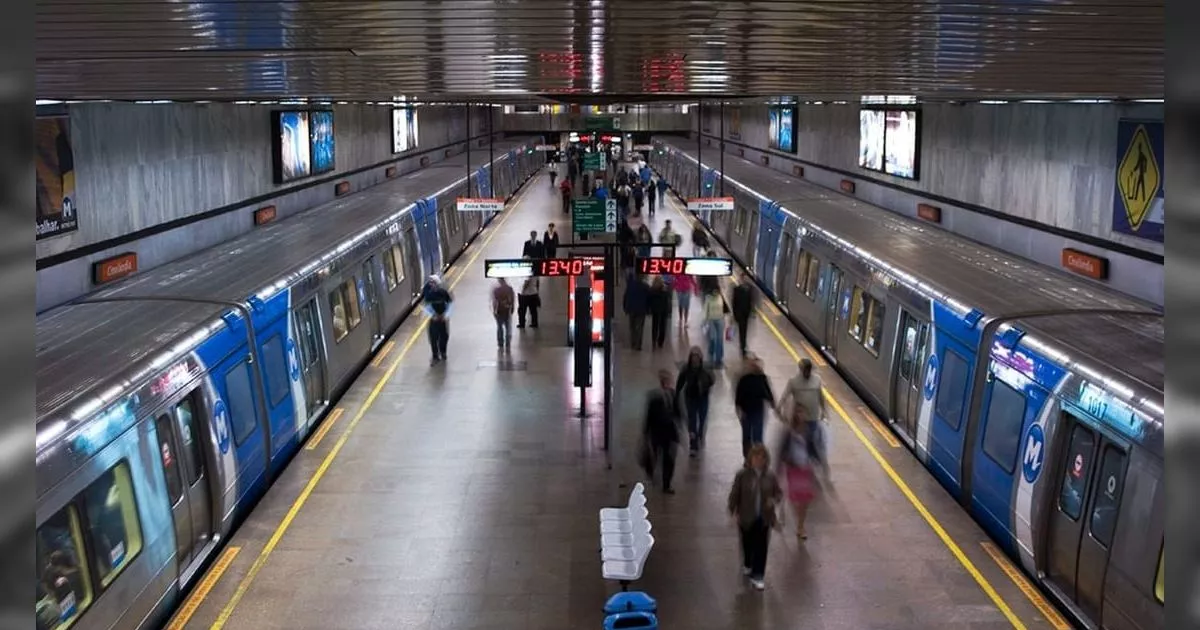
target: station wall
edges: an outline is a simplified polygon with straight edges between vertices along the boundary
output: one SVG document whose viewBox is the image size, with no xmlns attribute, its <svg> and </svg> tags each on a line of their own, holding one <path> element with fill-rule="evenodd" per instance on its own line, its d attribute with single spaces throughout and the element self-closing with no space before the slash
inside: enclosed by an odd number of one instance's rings
<svg viewBox="0 0 1200 630">
<path fill-rule="evenodd" d="M 466 108 L 425 106 L 418 110 L 418 148 L 398 154 L 392 154 L 391 107 L 375 105 L 334 105 L 335 171 L 283 184 L 274 183 L 271 113 L 289 106 L 217 104 L 179 104 L 88 103 L 65 106 L 76 173 L 75 196 L 78 230 L 36 241 L 38 312 L 93 291 L 91 264 L 125 252 L 136 252 L 139 270 L 146 270 L 228 240 L 253 229 L 255 210 L 274 205 L 277 220 L 335 199 L 335 186 L 347 181 L 351 193 L 385 181 L 387 168 L 395 166 L 397 176 L 438 162 L 466 150 Z M 489 112 L 494 116 L 492 128 L 499 135 L 499 108 L 474 108 L 470 132 L 476 147 L 486 142 Z"/>
<path fill-rule="evenodd" d="M 855 198 L 916 218 L 921 203 L 940 208 L 939 227 L 1040 263 L 1061 268 L 1064 248 L 1073 248 L 1108 260 L 1109 275 L 1102 283 L 1159 305 L 1163 303 L 1163 244 L 1112 230 L 1114 179 L 1116 175 L 1118 121 L 1122 119 L 1163 120 L 1161 104 L 1124 104 L 1020 103 L 1002 104 L 922 104 L 918 181 L 903 179 L 859 167 L 859 106 L 855 104 L 796 105 L 796 153 L 769 150 L 768 145 L 768 106 L 725 106 L 724 118 L 725 151 L 744 158 L 793 175 L 802 167 L 805 180 L 840 192 L 844 179 L 853 183 Z M 719 106 L 706 105 L 696 123 L 715 160 L 720 145 L 721 113 Z"/>
</svg>

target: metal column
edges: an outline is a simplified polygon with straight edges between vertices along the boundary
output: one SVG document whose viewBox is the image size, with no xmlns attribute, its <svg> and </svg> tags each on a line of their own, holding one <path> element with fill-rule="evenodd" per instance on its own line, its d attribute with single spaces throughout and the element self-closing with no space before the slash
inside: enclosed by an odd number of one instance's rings
<svg viewBox="0 0 1200 630">
<path fill-rule="evenodd" d="M 603 351 L 604 381 L 604 409 L 603 413 L 604 433 L 604 445 L 607 461 L 607 467 L 611 470 L 613 463 L 613 418 L 615 374 L 615 363 L 613 359 L 613 348 L 615 341 L 613 327 L 615 292 L 615 280 L 617 276 L 617 251 L 612 247 L 605 247 L 604 329 L 605 341 Z"/>
<path fill-rule="evenodd" d="M 467 184 L 467 197 L 472 197 L 471 149 L 471 105 L 468 101 L 466 104 L 466 123 L 465 127 L 466 145 L 466 162 Z"/>
<path fill-rule="evenodd" d="M 719 187 L 719 196 L 724 196 L 724 181 L 725 177 L 724 170 L 725 146 L 725 101 L 722 100 L 720 106 L 720 131 L 719 148 L 720 152 L 719 159 L 719 170 L 720 174 Z"/>
<path fill-rule="evenodd" d="M 697 131 L 697 188 L 696 197 L 703 197 L 704 195 L 702 188 L 703 182 L 702 150 L 703 142 L 703 116 L 704 112 L 702 99 L 698 104 L 697 111 L 697 118 L 698 122 Z"/>
<path fill-rule="evenodd" d="M 488 184 L 489 196 L 494 196 L 495 193 L 493 185 L 494 180 L 493 173 L 495 167 L 494 158 L 494 134 L 493 130 L 494 108 L 490 103 L 487 110 L 488 117 L 487 120 L 487 129 L 489 141 L 489 160 L 487 169 L 488 177 Z"/>
</svg>

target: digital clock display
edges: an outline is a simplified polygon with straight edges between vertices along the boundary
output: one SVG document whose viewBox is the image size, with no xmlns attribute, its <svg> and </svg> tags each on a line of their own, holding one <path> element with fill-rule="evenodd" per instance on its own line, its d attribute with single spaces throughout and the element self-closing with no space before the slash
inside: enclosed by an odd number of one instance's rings
<svg viewBox="0 0 1200 630">
<path fill-rule="evenodd" d="M 533 261 L 534 265 L 534 275 L 551 277 L 558 276 L 580 276 L 590 269 L 590 261 L 582 258 L 548 258 Z"/>
<path fill-rule="evenodd" d="M 637 257 L 637 269 L 640 274 L 653 275 L 725 276 L 732 276 L 732 263 L 731 259 L 715 258 L 650 257 Z"/>
<path fill-rule="evenodd" d="M 520 259 L 493 259 L 485 260 L 485 278 L 516 278 L 536 276 L 544 277 L 581 276 L 592 271 L 603 271 L 603 257 L 580 257 L 576 258 Z"/>
</svg>

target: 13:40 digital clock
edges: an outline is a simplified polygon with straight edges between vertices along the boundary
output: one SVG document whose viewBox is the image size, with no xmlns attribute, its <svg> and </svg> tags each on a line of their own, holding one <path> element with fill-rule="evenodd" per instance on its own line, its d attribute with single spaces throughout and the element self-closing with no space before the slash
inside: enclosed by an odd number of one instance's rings
<svg viewBox="0 0 1200 630">
<path fill-rule="evenodd" d="M 642 274 L 653 275 L 680 275 L 685 273 L 686 267 L 686 259 L 682 258 L 658 257 L 640 257 L 637 259 L 638 265 L 638 272 Z"/>
<path fill-rule="evenodd" d="M 591 267 L 591 261 L 581 258 L 549 258 L 534 260 L 534 276 L 581 276 Z"/>
<path fill-rule="evenodd" d="M 646 275 L 682 275 L 719 277 L 732 275 L 732 263 L 731 259 L 714 258 L 647 257 L 638 257 L 636 263 L 637 272 Z"/>
</svg>

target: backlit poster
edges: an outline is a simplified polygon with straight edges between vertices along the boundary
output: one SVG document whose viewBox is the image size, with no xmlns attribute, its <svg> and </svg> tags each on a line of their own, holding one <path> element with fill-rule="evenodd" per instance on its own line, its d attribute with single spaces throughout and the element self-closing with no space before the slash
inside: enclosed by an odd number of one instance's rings
<svg viewBox="0 0 1200 630">
<path fill-rule="evenodd" d="M 409 134 L 408 145 L 410 149 L 418 147 L 419 143 L 418 114 L 418 109 L 414 107 L 406 109 L 407 122 L 408 120 L 407 130 Z"/>
<path fill-rule="evenodd" d="M 392 110 L 392 153 L 401 153 L 409 149 L 408 141 L 407 120 L 406 109 L 398 108 Z"/>
<path fill-rule="evenodd" d="M 884 169 L 886 173 L 897 176 L 912 179 L 916 177 L 917 127 L 917 112 L 912 110 L 890 110 L 886 112 L 885 135 L 885 158 Z"/>
<path fill-rule="evenodd" d="M 769 111 L 768 147 L 769 149 L 778 149 L 778 138 L 780 123 L 780 113 L 778 109 L 772 108 Z"/>
<path fill-rule="evenodd" d="M 279 161 L 278 178 L 282 183 L 311 175 L 309 112 L 303 111 L 277 112 L 278 128 L 277 146 Z"/>
<path fill-rule="evenodd" d="M 37 118 L 35 122 L 36 216 L 36 240 L 78 230 L 75 201 L 75 176 L 73 164 L 73 152 L 71 147 L 69 118 L 65 117 Z"/>
<path fill-rule="evenodd" d="M 329 172 L 335 169 L 335 152 L 334 115 L 333 111 L 325 110 L 311 112 L 310 120 L 311 142 L 312 174 Z"/>
<path fill-rule="evenodd" d="M 859 165 L 864 168 L 875 170 L 883 170 L 884 159 L 885 111 L 864 109 L 860 113 L 860 150 Z"/>
<path fill-rule="evenodd" d="M 782 108 L 779 113 L 779 125 L 777 147 L 780 150 L 786 152 L 795 152 L 794 140 L 795 134 L 794 124 L 795 110 L 792 108 Z"/>
</svg>

